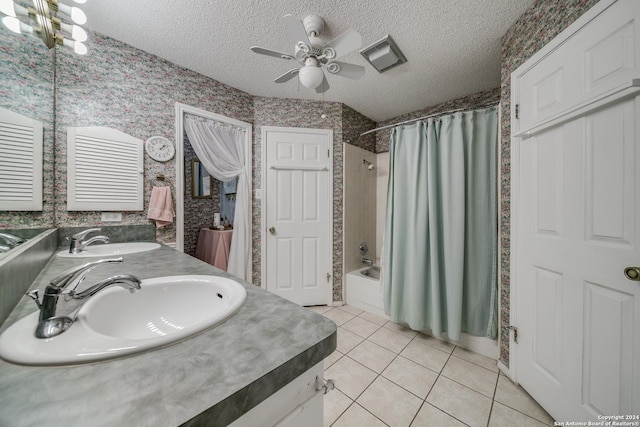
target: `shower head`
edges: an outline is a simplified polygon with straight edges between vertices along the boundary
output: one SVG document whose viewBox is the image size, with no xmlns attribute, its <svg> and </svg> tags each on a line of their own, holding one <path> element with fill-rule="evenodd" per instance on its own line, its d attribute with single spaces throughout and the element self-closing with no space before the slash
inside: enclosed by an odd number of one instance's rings
<svg viewBox="0 0 640 427">
<path fill-rule="evenodd" d="M 369 161 L 365 159 L 363 159 L 363 164 L 366 165 L 368 170 L 370 171 L 375 169 L 375 165 L 374 165 Z"/>
</svg>

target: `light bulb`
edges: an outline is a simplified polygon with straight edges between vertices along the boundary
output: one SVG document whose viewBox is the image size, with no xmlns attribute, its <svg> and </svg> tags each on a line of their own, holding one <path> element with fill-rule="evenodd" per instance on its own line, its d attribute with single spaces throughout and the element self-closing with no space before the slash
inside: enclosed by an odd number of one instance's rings
<svg viewBox="0 0 640 427">
<path fill-rule="evenodd" d="M 0 11 L 1 13 L 10 17 L 16 17 L 16 14 L 14 5 L 13 0 L 0 0 Z"/>
<path fill-rule="evenodd" d="M 23 33 L 28 34 L 32 34 L 34 29 L 30 26 L 21 22 L 21 21 L 14 17 L 7 16 L 2 19 L 3 24 L 10 30 L 14 32 L 19 34 Z"/>
<path fill-rule="evenodd" d="M 86 16 L 84 12 L 80 9 L 76 7 L 71 7 L 67 5 L 62 3 L 58 3 L 58 9 L 62 12 L 71 17 L 71 18 L 77 25 L 82 25 L 86 23 Z"/>
<path fill-rule="evenodd" d="M 74 0 L 75 3 L 82 4 L 86 3 L 86 0 Z"/>
<path fill-rule="evenodd" d="M 60 21 L 60 28 L 70 35 L 74 40 L 83 42 L 87 40 L 88 38 L 87 34 L 83 28 L 77 25 L 70 25 Z"/>
<path fill-rule="evenodd" d="M 299 80 L 302 85 L 310 89 L 314 89 L 321 85 L 324 79 L 324 75 L 315 58 L 309 58 L 305 61 L 305 65 L 300 68 L 299 73 Z"/>
<path fill-rule="evenodd" d="M 67 38 L 63 39 L 63 45 L 70 48 L 74 50 L 75 53 L 79 55 L 83 55 L 87 53 L 87 50 L 86 45 L 79 41 L 68 40 Z"/>
</svg>

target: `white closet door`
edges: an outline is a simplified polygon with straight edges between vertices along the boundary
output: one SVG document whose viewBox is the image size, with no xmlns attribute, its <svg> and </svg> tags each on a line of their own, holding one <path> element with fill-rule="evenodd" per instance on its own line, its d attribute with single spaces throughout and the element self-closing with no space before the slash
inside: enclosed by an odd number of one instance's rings
<svg viewBox="0 0 640 427">
<path fill-rule="evenodd" d="M 301 305 L 318 305 L 330 303 L 332 278 L 331 271 L 331 224 L 332 210 L 330 186 L 330 148 L 332 141 L 331 131 L 323 130 L 288 128 L 263 129 L 263 146 L 266 151 L 264 207 L 266 214 L 265 224 L 266 253 L 264 266 L 266 281 L 266 289 Z"/>
<path fill-rule="evenodd" d="M 513 104 L 521 106 L 518 118 L 513 110 L 514 194 L 512 277 L 515 312 L 512 320 L 517 328 L 518 340 L 511 346 L 517 381 L 558 421 L 601 421 L 603 416 L 640 415 L 640 281 L 629 280 L 623 272 L 629 267 L 640 267 L 640 172 L 640 103 L 638 79 L 640 75 L 640 3 L 636 0 L 607 0 L 601 2 L 512 74 Z"/>
</svg>

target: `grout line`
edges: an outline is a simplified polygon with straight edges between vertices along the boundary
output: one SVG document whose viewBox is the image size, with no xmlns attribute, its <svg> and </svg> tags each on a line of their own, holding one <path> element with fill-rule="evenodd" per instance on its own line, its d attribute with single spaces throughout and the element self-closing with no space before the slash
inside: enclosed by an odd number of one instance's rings
<svg viewBox="0 0 640 427">
<path fill-rule="evenodd" d="M 496 381 L 492 398 L 491 399 L 491 405 L 487 422 L 486 426 L 488 427 L 491 419 L 492 414 L 495 401 L 495 397 L 497 390 L 499 377 L 499 373 L 496 378 Z"/>
</svg>

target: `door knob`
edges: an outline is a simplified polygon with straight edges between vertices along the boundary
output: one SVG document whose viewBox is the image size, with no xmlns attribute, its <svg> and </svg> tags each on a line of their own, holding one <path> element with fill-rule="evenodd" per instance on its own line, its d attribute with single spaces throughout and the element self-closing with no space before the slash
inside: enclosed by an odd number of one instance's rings
<svg viewBox="0 0 640 427">
<path fill-rule="evenodd" d="M 275 235 L 276 234 L 276 230 L 275 227 L 271 227 L 270 226 L 269 231 L 272 235 Z"/>
<path fill-rule="evenodd" d="M 628 267 L 624 269 L 624 274 L 627 279 L 633 281 L 640 281 L 640 267 Z"/>
</svg>

